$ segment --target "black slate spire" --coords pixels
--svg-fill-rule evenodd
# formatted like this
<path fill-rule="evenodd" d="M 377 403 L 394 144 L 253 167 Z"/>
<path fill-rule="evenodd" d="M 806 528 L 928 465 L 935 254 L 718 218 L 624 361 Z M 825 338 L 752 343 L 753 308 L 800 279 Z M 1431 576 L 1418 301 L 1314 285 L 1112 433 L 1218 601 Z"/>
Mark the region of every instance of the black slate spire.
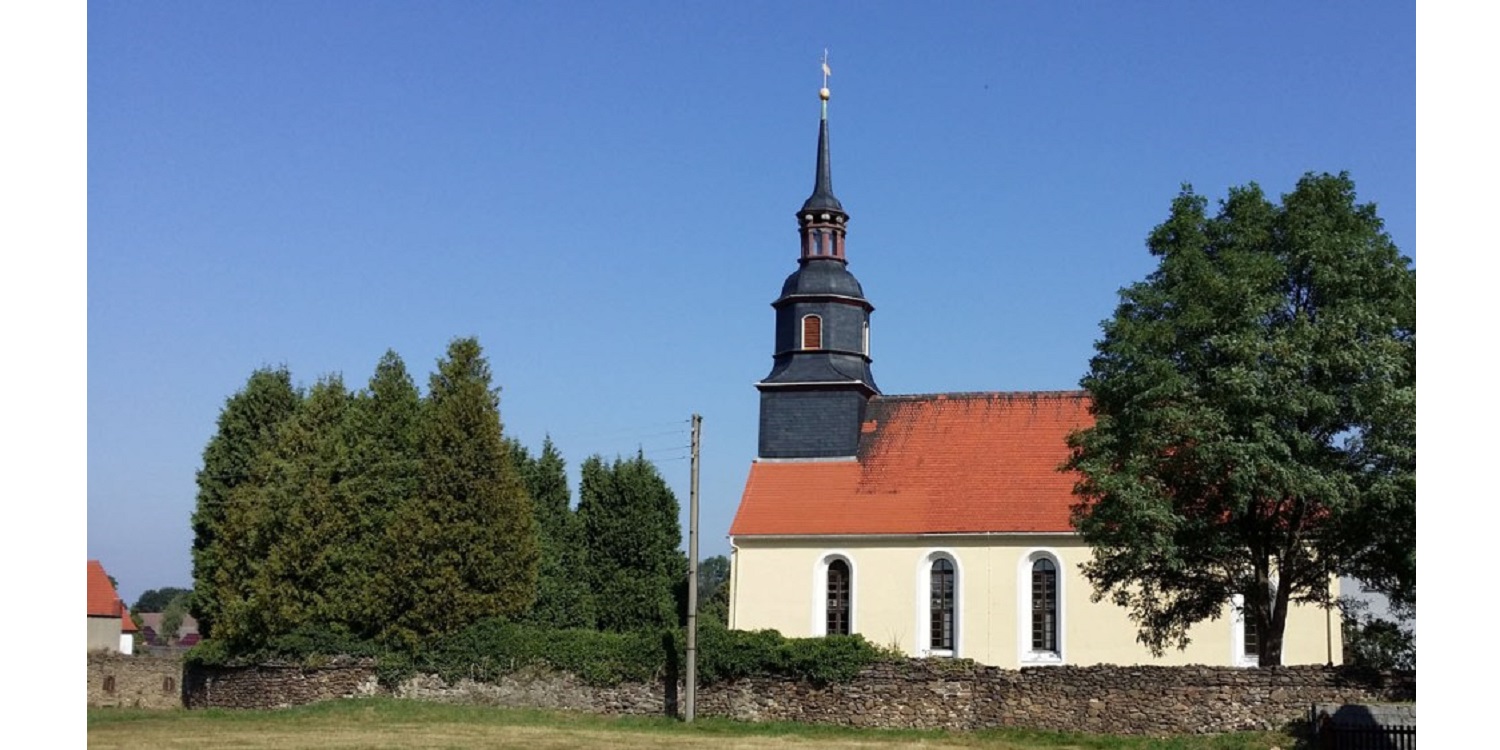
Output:
<path fill-rule="evenodd" d="M 759 456 L 764 459 L 810 459 L 852 457 L 857 449 L 863 416 L 868 400 L 879 392 L 870 369 L 869 322 L 873 307 L 847 266 L 845 243 L 848 215 L 832 192 L 827 119 L 827 65 L 825 56 L 815 187 L 797 214 L 801 249 L 797 270 L 786 278 L 779 297 L 771 304 L 777 313 L 772 371 L 756 385 L 761 395 Z"/>
<path fill-rule="evenodd" d="M 832 191 L 830 146 L 827 110 L 830 94 L 827 85 L 828 67 L 824 58 L 824 85 L 819 92 L 821 106 L 814 189 L 797 213 L 801 238 L 801 262 L 826 259 L 844 263 L 846 226 L 849 217 Z"/>
<path fill-rule="evenodd" d="M 825 97 L 822 106 L 822 116 L 820 122 L 817 149 L 815 184 L 813 192 L 802 206 L 802 211 L 834 211 L 843 212 L 842 205 L 832 191 L 829 139 L 829 130 L 827 116 L 827 101 Z"/>

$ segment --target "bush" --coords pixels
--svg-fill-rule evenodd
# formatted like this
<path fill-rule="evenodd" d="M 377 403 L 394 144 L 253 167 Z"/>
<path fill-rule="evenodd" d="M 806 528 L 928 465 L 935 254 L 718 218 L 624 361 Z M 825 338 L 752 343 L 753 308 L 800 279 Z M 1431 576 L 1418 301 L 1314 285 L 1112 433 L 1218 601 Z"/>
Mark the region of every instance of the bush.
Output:
<path fill-rule="evenodd" d="M 465 678 L 488 683 L 531 666 L 572 673 L 589 685 L 606 685 L 680 678 L 685 657 L 685 632 L 679 629 L 634 631 L 621 633 L 579 629 L 560 629 L 488 619 L 445 637 L 433 639 L 411 651 L 390 648 L 340 632 L 304 628 L 274 639 L 253 652 L 232 653 L 219 640 L 207 639 L 189 652 L 188 661 L 204 666 L 232 666 L 274 662 L 320 666 L 338 657 L 373 658 L 380 681 L 391 686 L 419 672 L 433 673 L 450 682 Z M 699 626 L 697 675 L 702 685 L 749 677 L 784 677 L 826 683 L 850 680 L 863 668 L 889 656 L 859 635 L 790 639 L 773 630 L 735 631 L 709 620 Z"/>
<path fill-rule="evenodd" d="M 730 630 L 715 622 L 701 624 L 698 634 L 698 675 L 703 684 L 756 676 L 781 676 L 823 683 L 849 681 L 863 668 L 889 657 L 885 652 L 858 635 L 836 635 L 814 638 L 787 638 L 773 630 L 746 631 Z"/>
<path fill-rule="evenodd" d="M 661 677 L 667 665 L 662 633 L 651 631 L 616 633 L 579 629 L 553 629 L 498 620 L 486 620 L 435 642 L 418 653 L 415 664 L 448 680 L 468 677 L 477 680 L 490 681 L 528 666 L 543 666 L 573 673 L 589 684 L 610 685 L 625 681 L 645 681 Z"/>

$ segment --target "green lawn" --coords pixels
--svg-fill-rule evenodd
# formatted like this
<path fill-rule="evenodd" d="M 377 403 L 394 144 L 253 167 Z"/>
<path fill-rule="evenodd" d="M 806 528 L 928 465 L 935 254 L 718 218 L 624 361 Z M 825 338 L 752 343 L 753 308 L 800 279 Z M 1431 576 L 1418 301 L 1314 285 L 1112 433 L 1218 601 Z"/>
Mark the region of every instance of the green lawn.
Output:
<path fill-rule="evenodd" d="M 88 709 L 88 747 L 93 748 L 419 748 L 517 747 L 538 750 L 569 748 L 711 748 L 715 750 L 766 749 L 791 745 L 811 748 L 980 747 L 1013 750 L 1049 749 L 1054 750 L 1291 750 L 1298 746 L 1292 736 L 1281 733 L 1242 733 L 1214 736 L 1186 736 L 1158 739 L 1008 730 L 956 733 L 933 731 L 869 730 L 781 723 L 755 724 L 703 718 L 691 725 L 665 718 L 617 717 L 440 704 L 380 698 L 330 702 L 280 711 Z"/>

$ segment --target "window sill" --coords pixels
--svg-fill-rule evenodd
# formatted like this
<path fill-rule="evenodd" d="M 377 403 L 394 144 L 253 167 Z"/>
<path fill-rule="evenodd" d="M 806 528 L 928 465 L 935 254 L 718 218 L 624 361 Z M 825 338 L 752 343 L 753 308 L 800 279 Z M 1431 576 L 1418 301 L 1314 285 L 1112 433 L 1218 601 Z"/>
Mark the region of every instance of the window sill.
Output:
<path fill-rule="evenodd" d="M 1062 657 L 1059 653 L 1051 652 L 1027 652 L 1021 656 L 1020 663 L 1023 666 L 1041 666 L 1062 665 L 1064 662 Z"/>

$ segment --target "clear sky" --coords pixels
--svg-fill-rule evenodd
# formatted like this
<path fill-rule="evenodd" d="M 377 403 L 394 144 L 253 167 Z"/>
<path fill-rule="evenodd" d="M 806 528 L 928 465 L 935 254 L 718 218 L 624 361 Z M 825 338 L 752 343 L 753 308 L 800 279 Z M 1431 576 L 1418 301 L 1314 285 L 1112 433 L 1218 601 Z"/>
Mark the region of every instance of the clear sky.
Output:
<path fill-rule="evenodd" d="M 421 388 L 452 337 L 476 335 L 490 357 L 506 432 L 534 448 L 550 433 L 574 471 L 587 455 L 647 453 L 679 494 L 686 527 L 688 415 L 703 414 L 702 555 L 728 553 L 726 534 L 757 444 L 757 381 L 771 369 L 772 301 L 798 256 L 794 212 L 812 189 L 821 53 L 829 49 L 834 190 L 850 214 L 849 263 L 872 303 L 873 372 L 885 393 L 1075 389 L 1119 290 L 1154 267 L 1143 242 L 1184 182 L 1214 200 L 1252 180 L 1279 197 L 1306 171 L 1348 171 L 1404 253 L 1416 259 L 1416 21 L 1406 3 L 881 3 L 92 2 L 87 19 L 87 553 L 114 574 L 128 603 L 149 587 L 189 586 L 194 475 L 223 403 L 258 366 L 285 364 L 302 386 L 332 372 L 361 388 L 387 348 L 402 355 Z"/>

